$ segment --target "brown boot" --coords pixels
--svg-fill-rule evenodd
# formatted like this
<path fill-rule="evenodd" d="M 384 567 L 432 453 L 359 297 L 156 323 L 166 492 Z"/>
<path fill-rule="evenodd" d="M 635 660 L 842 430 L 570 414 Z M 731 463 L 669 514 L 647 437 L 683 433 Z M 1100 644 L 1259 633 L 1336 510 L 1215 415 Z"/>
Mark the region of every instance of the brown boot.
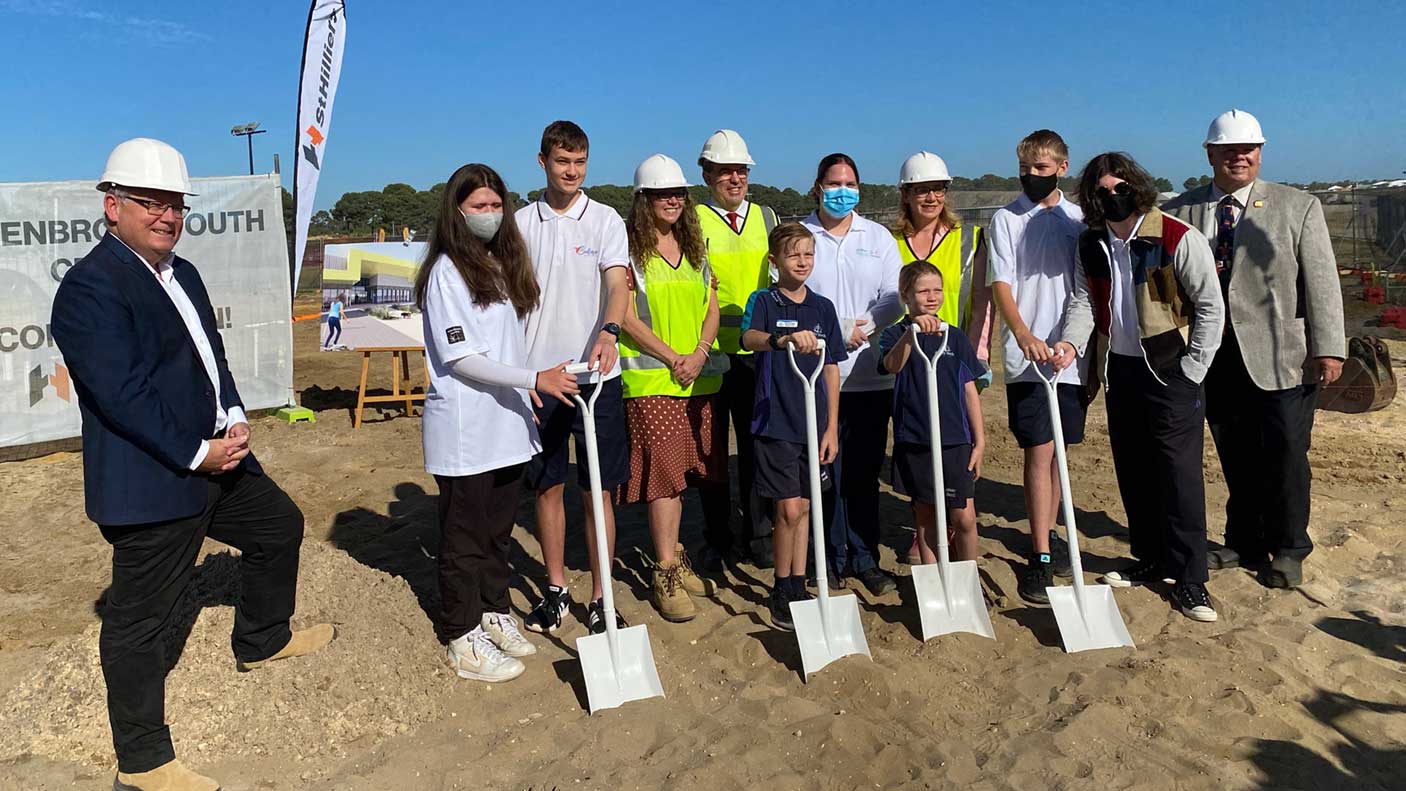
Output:
<path fill-rule="evenodd" d="M 173 760 L 150 771 L 138 773 L 128 773 L 118 772 L 113 784 L 114 791 L 219 791 L 219 783 L 210 778 L 198 774 L 188 769 L 178 760 Z"/>
<path fill-rule="evenodd" d="M 665 620 L 673 622 L 682 622 L 692 620 L 696 615 L 696 609 L 683 584 L 682 565 L 677 559 L 671 566 L 657 566 L 653 572 L 652 587 L 652 596 L 653 602 Z"/>
<path fill-rule="evenodd" d="M 681 543 L 676 546 L 677 560 L 681 570 L 682 585 L 688 594 L 695 596 L 711 597 L 717 592 L 717 586 L 713 580 L 701 577 L 694 571 L 686 551 Z"/>
<path fill-rule="evenodd" d="M 326 646 L 336 637 L 336 628 L 330 624 L 319 624 L 307 629 L 293 631 L 290 639 L 283 649 L 267 659 L 247 662 L 237 662 L 237 669 L 241 672 L 247 672 L 261 667 L 273 661 L 310 654 Z"/>

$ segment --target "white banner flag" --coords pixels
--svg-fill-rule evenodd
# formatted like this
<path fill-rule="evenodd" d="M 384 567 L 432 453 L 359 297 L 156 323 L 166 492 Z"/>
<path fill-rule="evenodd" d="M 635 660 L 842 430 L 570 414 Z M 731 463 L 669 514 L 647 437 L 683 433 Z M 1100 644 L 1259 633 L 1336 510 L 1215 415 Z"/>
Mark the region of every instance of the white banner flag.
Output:
<path fill-rule="evenodd" d="M 333 104 L 339 80 L 345 40 L 345 0 L 313 0 L 310 11 L 300 80 L 299 103 L 294 171 L 295 225 L 295 238 L 292 279 L 292 290 L 296 291 L 307 241 L 307 234 L 330 127 Z"/>
<path fill-rule="evenodd" d="M 79 436 L 81 423 L 76 391 L 49 329 L 53 298 L 65 273 L 106 234 L 101 197 L 90 181 L 0 184 L 0 447 L 34 444 Z M 229 366 L 247 410 L 281 407 L 289 403 L 292 384 L 292 349 L 286 237 L 278 181 L 275 175 L 192 179 L 194 195 L 175 253 L 195 265 L 209 293 Z"/>

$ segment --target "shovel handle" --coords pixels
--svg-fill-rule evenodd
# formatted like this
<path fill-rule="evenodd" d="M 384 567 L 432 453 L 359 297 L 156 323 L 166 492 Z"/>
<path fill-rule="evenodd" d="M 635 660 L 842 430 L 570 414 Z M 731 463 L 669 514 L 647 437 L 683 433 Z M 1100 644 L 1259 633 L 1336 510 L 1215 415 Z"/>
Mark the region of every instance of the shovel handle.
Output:
<path fill-rule="evenodd" d="M 604 517 L 604 497 L 600 477 L 594 408 L 602 389 L 601 372 L 597 367 L 581 363 L 566 367 L 566 372 L 576 374 L 591 373 L 590 383 L 595 385 L 589 400 L 584 399 L 579 393 L 572 395 L 582 412 L 596 551 L 595 561 L 597 574 L 602 586 L 602 599 L 607 637 L 615 667 L 619 668 L 619 651 L 611 570 L 612 559 L 607 554 L 608 547 Z"/>
<path fill-rule="evenodd" d="M 1066 369 L 1055 370 L 1052 376 L 1047 376 L 1038 364 L 1031 361 L 1026 368 L 1033 370 L 1045 386 L 1060 482 L 1061 503 L 1066 525 L 1066 539 L 1069 549 L 1073 582 L 1082 609 L 1084 605 L 1082 561 L 1078 541 L 1078 532 L 1069 477 L 1067 454 L 1057 393 L 1057 384 Z"/>
<path fill-rule="evenodd" d="M 808 392 L 813 392 L 815 384 L 824 365 L 819 365 L 808 375 L 801 371 L 796 361 L 794 346 L 787 343 L 787 352 L 790 366 L 795 373 L 804 383 Z M 824 339 L 817 339 L 818 347 L 817 354 L 823 355 L 826 348 L 826 343 Z"/>
<path fill-rule="evenodd" d="M 934 483 L 934 511 L 936 515 L 936 532 L 939 562 L 945 594 L 950 598 L 948 566 L 950 562 L 950 551 L 947 533 L 947 513 L 945 493 L 945 478 L 942 463 L 940 410 L 937 377 L 937 365 L 946 350 L 950 336 L 951 326 L 943 321 L 940 326 L 942 341 L 934 355 L 930 356 L 922 349 L 920 342 L 921 332 L 917 323 L 911 324 L 913 351 L 924 360 L 928 393 L 928 413 L 932 472 Z"/>
<path fill-rule="evenodd" d="M 823 367 L 824 339 L 818 339 L 819 349 L 822 359 L 809 376 L 801 371 L 796 361 L 794 347 L 788 345 L 787 350 L 791 368 L 801 380 L 806 391 L 805 406 L 811 508 L 812 536 L 820 614 L 823 628 L 829 641 L 829 611 L 828 570 L 825 546 L 823 510 L 820 506 L 822 497 L 815 388 L 815 383 Z"/>

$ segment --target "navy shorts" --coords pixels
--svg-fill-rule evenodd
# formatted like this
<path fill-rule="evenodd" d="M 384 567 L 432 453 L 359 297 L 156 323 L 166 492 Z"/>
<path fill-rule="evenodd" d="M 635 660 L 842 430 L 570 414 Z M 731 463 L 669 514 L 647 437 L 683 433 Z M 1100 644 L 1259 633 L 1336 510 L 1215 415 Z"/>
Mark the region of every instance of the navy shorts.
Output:
<path fill-rule="evenodd" d="M 1045 384 L 1037 382 L 1014 382 L 1006 385 L 1009 427 L 1020 448 L 1030 448 L 1053 442 L 1054 438 Z M 1086 410 L 1082 397 L 1084 385 L 1057 384 L 1056 391 L 1065 444 L 1070 445 L 1081 443 L 1084 437 Z"/>
<path fill-rule="evenodd" d="M 929 505 L 935 504 L 931 449 L 927 446 L 905 443 L 894 445 L 891 469 L 891 483 L 897 492 L 910 497 L 914 502 Z M 942 447 L 942 463 L 946 502 L 949 509 L 961 509 L 974 497 L 975 477 L 972 471 L 968 469 L 971 459 L 972 446 L 967 444 Z"/>
<path fill-rule="evenodd" d="M 569 459 L 567 439 L 574 437 L 578 486 L 584 490 L 590 487 L 584 432 L 583 413 L 575 405 L 569 406 L 552 397 L 542 397 L 543 407 L 535 409 L 542 449 L 528 464 L 525 485 L 535 491 L 541 491 L 566 482 Z M 603 389 L 595 405 L 595 421 L 601 485 L 607 493 L 630 479 L 628 436 L 624 413 L 622 384 L 619 376 L 605 381 L 600 385 Z M 582 383 L 580 396 L 588 402 L 596 385 Z"/>
<path fill-rule="evenodd" d="M 807 448 L 805 444 L 755 435 L 754 440 L 754 494 L 766 499 L 810 498 L 810 475 Z M 822 491 L 830 488 L 830 465 L 821 465 L 821 481 Z"/>

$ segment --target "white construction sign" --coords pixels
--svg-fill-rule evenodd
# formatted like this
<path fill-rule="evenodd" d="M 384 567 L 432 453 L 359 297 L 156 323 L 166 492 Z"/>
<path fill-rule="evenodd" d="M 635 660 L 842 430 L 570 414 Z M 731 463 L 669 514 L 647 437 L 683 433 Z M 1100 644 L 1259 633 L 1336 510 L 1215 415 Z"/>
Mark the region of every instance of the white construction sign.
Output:
<path fill-rule="evenodd" d="M 93 248 L 105 231 L 101 196 L 92 181 L 21 183 L 0 184 L 0 447 L 46 442 L 79 436 L 81 425 L 76 393 L 49 329 L 52 301 L 64 273 Z M 278 177 L 271 175 L 192 179 L 195 195 L 175 254 L 192 262 L 207 286 L 226 349 L 228 362 L 247 410 L 287 406 L 292 388 L 292 353 L 288 253 Z"/>

